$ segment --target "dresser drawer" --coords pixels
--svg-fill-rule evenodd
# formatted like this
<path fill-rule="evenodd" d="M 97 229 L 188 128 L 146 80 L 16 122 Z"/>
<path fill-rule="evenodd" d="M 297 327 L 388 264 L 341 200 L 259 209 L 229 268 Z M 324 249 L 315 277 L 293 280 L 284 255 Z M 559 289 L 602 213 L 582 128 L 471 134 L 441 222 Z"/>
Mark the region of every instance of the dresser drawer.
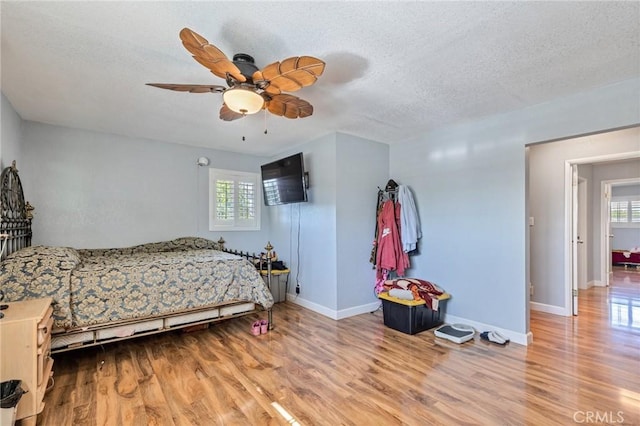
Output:
<path fill-rule="evenodd" d="M 39 323 L 37 333 L 37 346 L 41 346 L 47 342 L 49 342 L 51 338 L 51 332 L 53 325 L 53 317 L 49 314 L 47 318 L 47 316 Z"/>
<path fill-rule="evenodd" d="M 51 370 L 51 368 L 48 364 L 54 362 L 50 355 L 51 353 L 51 342 L 50 337 L 44 345 L 40 346 L 37 351 L 37 385 L 40 386 L 46 378 L 47 369 Z"/>

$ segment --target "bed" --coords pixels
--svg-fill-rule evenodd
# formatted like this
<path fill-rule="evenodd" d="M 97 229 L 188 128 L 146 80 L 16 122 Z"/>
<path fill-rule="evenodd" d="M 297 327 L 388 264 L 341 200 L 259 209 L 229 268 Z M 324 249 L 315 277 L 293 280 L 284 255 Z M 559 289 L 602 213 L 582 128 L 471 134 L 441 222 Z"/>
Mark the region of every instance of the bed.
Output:
<path fill-rule="evenodd" d="M 612 265 L 621 265 L 626 267 L 631 266 L 635 266 L 636 268 L 640 268 L 640 250 L 637 248 L 629 250 L 612 250 L 611 258 L 612 260 Z"/>
<path fill-rule="evenodd" d="M 216 242 L 203 238 L 189 237 L 122 248 L 84 250 L 67 247 L 31 246 L 31 227 L 32 215 L 27 211 L 15 163 L 2 172 L 2 233 L 8 249 L 0 267 L 0 285 L 6 302 L 48 297 L 53 298 L 52 352 L 58 352 L 186 327 L 191 327 L 267 310 L 271 327 L 273 298 L 270 291 L 272 248 L 268 243 L 265 253 L 258 256 L 226 250 L 222 239 Z M 265 280 L 260 272 L 266 270 Z"/>

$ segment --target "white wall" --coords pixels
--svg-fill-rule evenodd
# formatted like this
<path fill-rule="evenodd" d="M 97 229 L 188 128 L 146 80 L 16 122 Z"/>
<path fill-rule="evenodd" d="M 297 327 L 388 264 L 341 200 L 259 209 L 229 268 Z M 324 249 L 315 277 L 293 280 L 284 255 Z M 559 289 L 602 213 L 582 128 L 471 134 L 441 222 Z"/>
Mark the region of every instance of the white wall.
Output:
<path fill-rule="evenodd" d="M 626 126 L 640 122 L 640 78 L 512 112 L 432 131 L 391 146 L 390 175 L 411 186 L 416 194 L 423 228 L 422 254 L 414 258 L 412 273 L 440 284 L 453 295 L 447 306 L 447 314 L 518 333 L 521 338 L 529 330 L 526 255 L 527 215 L 525 208 L 526 189 L 525 184 L 525 146 L 530 143 L 589 133 L 599 130 Z M 551 266 L 559 270 L 565 259 L 562 254 Z M 548 285 L 555 286 L 564 281 L 560 276 Z M 554 303 L 563 303 L 563 295 L 559 294 Z M 544 300 L 557 295 L 549 291 Z M 565 235 L 561 224 L 560 235 Z"/>
<path fill-rule="evenodd" d="M 16 160 L 18 170 L 22 169 L 22 149 L 21 145 L 22 135 L 22 120 L 15 111 L 10 103 L 4 94 L 0 93 L 0 121 L 2 124 L 0 127 L 0 171 L 11 165 L 13 160 Z"/>
<path fill-rule="evenodd" d="M 223 235 L 229 247 L 259 252 L 268 240 L 268 217 L 263 217 L 261 231 L 214 233 L 208 231 L 208 169 L 196 165 L 197 158 L 204 155 L 212 161 L 210 167 L 227 168 L 232 164 L 234 169 L 258 173 L 265 158 L 141 139 L 129 138 L 26 121 L 24 125 L 22 179 L 25 183 L 26 196 L 35 207 L 33 244 L 60 245 L 84 248 L 125 246 L 186 236 L 200 236 L 216 240 Z"/>
<path fill-rule="evenodd" d="M 640 147 L 640 127 L 627 129 L 531 146 L 530 151 L 530 165 L 531 175 L 530 190 L 531 214 L 535 219 L 535 226 L 531 228 L 531 280 L 535 289 L 532 301 L 558 307 L 565 307 L 565 252 L 566 248 L 565 223 L 565 161 L 621 153 L 636 153 Z M 600 250 L 600 210 L 599 206 L 601 177 L 598 171 L 601 166 L 593 165 L 592 178 L 588 183 L 591 200 L 598 200 L 598 208 L 592 208 L 590 212 L 593 219 L 591 237 L 588 243 L 592 265 L 590 275 L 596 280 L 601 280 L 599 255 L 594 255 L 594 250 Z M 610 165 L 613 171 L 621 166 Z"/>

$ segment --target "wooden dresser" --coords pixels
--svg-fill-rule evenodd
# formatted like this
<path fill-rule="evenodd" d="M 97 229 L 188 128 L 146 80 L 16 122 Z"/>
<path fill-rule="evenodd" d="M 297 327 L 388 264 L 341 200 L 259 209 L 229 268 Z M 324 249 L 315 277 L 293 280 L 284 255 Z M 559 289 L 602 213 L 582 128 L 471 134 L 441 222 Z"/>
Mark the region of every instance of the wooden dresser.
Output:
<path fill-rule="evenodd" d="M 51 339 L 51 330 L 53 324 L 51 298 L 45 298 L 18 302 L 8 302 L 9 308 L 2 311 L 5 316 L 0 321 L 0 381 L 15 379 L 22 379 L 22 388 L 28 390 L 19 401 L 17 409 L 16 420 L 22 419 L 22 425 L 35 425 L 37 416 L 44 408 L 43 400 L 47 387 L 52 380 L 53 374 L 53 360 L 50 355 Z"/>

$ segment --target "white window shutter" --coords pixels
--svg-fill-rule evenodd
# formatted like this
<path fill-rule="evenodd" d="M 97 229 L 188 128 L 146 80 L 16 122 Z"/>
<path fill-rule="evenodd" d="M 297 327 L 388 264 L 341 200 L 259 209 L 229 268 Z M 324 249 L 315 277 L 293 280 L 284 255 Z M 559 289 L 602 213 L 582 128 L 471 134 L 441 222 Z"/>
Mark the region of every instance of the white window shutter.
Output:
<path fill-rule="evenodd" d="M 610 201 L 611 219 L 611 223 L 626 223 L 628 220 L 628 201 Z"/>
<path fill-rule="evenodd" d="M 236 230 L 260 230 L 260 207 L 259 174 L 218 169 L 210 169 L 210 183 L 209 187 L 210 195 L 210 209 L 209 213 L 210 223 L 209 229 L 213 231 Z"/>
<path fill-rule="evenodd" d="M 634 200 L 632 201 L 631 202 L 631 213 L 630 211 L 631 220 L 629 220 L 633 223 L 640 223 L 640 200 Z"/>

